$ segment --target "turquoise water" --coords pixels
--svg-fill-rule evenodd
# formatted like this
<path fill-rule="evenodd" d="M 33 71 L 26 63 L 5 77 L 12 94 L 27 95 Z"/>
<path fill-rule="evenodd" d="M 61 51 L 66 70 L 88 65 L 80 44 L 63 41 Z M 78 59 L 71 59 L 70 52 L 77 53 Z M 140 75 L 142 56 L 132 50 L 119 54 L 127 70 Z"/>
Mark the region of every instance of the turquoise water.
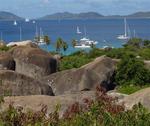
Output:
<path fill-rule="evenodd" d="M 22 40 L 33 40 L 35 33 L 36 25 L 40 28 L 40 26 L 43 30 L 44 34 L 46 34 L 50 36 L 51 40 L 51 45 L 47 48 L 48 47 L 44 47 L 42 48 L 47 49 L 50 51 L 55 51 L 55 43 L 58 37 L 60 37 L 70 45 L 66 53 L 67 54 L 80 49 L 75 49 L 71 47 L 71 43 L 72 39 L 79 39 L 85 36 L 82 34 L 80 35 L 76 34 L 76 30 L 77 26 L 79 26 L 82 33 L 84 32 L 84 27 L 86 27 L 87 35 L 87 37 L 91 39 L 99 42 L 97 46 L 98 47 L 102 47 L 106 45 L 112 46 L 118 48 L 116 47 L 121 47 L 125 42 L 117 40 L 116 38 L 119 34 L 123 34 L 124 32 L 124 23 L 123 19 L 100 19 L 98 20 L 63 20 L 59 21 L 55 20 L 48 21 L 36 21 L 36 24 L 34 24 L 31 22 L 27 23 L 23 21 L 18 22 L 18 25 L 16 26 L 13 25 L 13 21 L 0 21 L 0 30 L 3 34 L 2 36 L 5 41 L 8 42 L 15 41 L 19 41 L 20 37 L 19 32 L 20 34 L 20 26 L 22 29 Z M 135 29 L 136 35 L 136 36 L 145 39 L 150 39 L 150 19 L 127 19 L 127 21 L 130 31 L 131 36 L 133 36 L 133 32 Z"/>

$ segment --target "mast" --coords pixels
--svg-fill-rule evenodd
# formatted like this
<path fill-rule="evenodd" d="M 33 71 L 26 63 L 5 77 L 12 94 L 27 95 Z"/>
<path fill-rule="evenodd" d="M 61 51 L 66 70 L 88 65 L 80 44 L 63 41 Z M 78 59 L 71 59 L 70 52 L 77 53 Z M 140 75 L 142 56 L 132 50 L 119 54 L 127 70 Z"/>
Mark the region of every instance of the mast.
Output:
<path fill-rule="evenodd" d="M 126 18 L 124 18 L 125 30 L 125 38 L 127 35 L 127 25 Z"/>
<path fill-rule="evenodd" d="M 86 38 L 86 27 L 84 25 L 84 32 Z"/>
<path fill-rule="evenodd" d="M 1 31 L 1 40 L 3 40 L 3 33 Z"/>
<path fill-rule="evenodd" d="M 36 31 L 35 34 L 37 38 L 38 36 L 38 28 L 36 24 Z"/>
<path fill-rule="evenodd" d="M 22 41 L 22 29 L 20 25 L 20 41 Z"/>
<path fill-rule="evenodd" d="M 134 38 L 136 38 L 136 33 L 134 29 Z"/>

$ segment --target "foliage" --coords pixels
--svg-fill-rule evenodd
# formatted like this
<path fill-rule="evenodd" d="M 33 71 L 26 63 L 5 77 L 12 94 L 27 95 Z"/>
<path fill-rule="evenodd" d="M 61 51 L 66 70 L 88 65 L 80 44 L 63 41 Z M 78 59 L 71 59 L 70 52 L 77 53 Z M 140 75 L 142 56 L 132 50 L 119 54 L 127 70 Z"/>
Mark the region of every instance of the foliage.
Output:
<path fill-rule="evenodd" d="M 36 112 L 30 111 L 25 112 L 22 107 L 18 107 L 16 108 L 11 104 L 10 103 L 9 108 L 4 111 L 0 111 L 0 125 L 5 126 L 148 126 L 150 123 L 150 113 L 139 103 L 140 104 L 134 106 L 133 109 L 124 111 L 126 110 L 123 104 L 120 104 L 120 105 L 116 103 L 117 99 L 109 96 L 106 93 L 102 88 L 98 87 L 97 88 L 95 101 L 87 98 L 83 99 L 82 105 L 78 102 L 76 102 L 70 106 L 68 108 L 64 113 L 61 118 L 59 118 L 59 114 L 60 106 L 56 105 L 55 111 L 49 114 L 47 112 L 47 106 L 43 105 L 42 109 L 41 110 Z"/>
<path fill-rule="evenodd" d="M 91 61 L 93 60 L 86 57 L 88 56 L 83 55 L 79 56 L 79 55 L 76 56 L 69 56 L 63 57 L 63 61 L 62 59 L 60 66 L 60 70 L 72 69 L 73 68 L 78 68 L 90 62 Z"/>
<path fill-rule="evenodd" d="M 45 45 L 49 45 L 51 41 L 49 37 L 50 36 L 45 35 L 44 38 L 44 42 L 47 44 Z"/>
<path fill-rule="evenodd" d="M 4 46 L 0 46 L 0 51 L 7 51 L 11 48 L 10 47 Z"/>
<path fill-rule="evenodd" d="M 77 44 L 77 40 L 73 39 L 72 41 L 72 45 L 74 48 Z"/>
<path fill-rule="evenodd" d="M 139 38 L 134 38 L 130 39 L 127 43 L 127 45 L 130 45 L 134 47 L 140 48 L 142 46 L 143 42 L 143 40 Z"/>
<path fill-rule="evenodd" d="M 150 85 L 138 86 L 140 85 L 121 85 L 117 87 L 116 90 L 121 93 L 125 94 L 129 94 L 128 95 L 136 92 L 142 89 L 150 87 Z"/>
<path fill-rule="evenodd" d="M 61 49 L 63 49 L 63 51 L 66 51 L 68 47 L 68 45 L 62 38 L 58 38 L 56 42 L 56 52 L 60 53 Z"/>
<path fill-rule="evenodd" d="M 139 57 L 140 55 L 143 59 L 147 60 L 150 60 L 150 48 L 144 48 L 139 51 Z"/>
<path fill-rule="evenodd" d="M 142 85 L 141 86 L 143 85 L 150 84 L 150 72 L 149 70 L 145 68 L 144 63 L 143 64 L 142 60 L 138 59 L 131 55 L 127 55 L 122 58 L 122 59 L 119 63 L 117 67 L 117 72 L 115 78 L 116 82 L 120 85 L 125 84 Z"/>

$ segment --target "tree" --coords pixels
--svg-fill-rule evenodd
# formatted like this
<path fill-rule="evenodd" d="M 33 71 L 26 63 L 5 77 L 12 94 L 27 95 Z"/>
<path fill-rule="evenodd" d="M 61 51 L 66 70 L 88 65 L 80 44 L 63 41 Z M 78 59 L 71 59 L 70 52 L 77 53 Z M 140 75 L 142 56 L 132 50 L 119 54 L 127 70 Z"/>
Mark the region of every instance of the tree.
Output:
<path fill-rule="evenodd" d="M 61 48 L 65 49 L 64 50 L 65 52 L 68 47 L 67 43 L 65 42 L 60 38 L 58 38 L 56 42 L 56 51 L 59 52 L 60 52 Z"/>
<path fill-rule="evenodd" d="M 72 45 L 74 48 L 77 44 L 77 40 L 73 39 L 72 41 Z"/>
<path fill-rule="evenodd" d="M 68 47 L 68 44 L 65 42 L 63 42 L 63 50 L 66 51 Z"/>
<path fill-rule="evenodd" d="M 45 45 L 49 45 L 51 41 L 49 37 L 50 36 L 45 35 L 44 38 L 44 42 L 47 44 Z"/>
<path fill-rule="evenodd" d="M 120 62 L 117 67 L 117 72 L 115 78 L 116 81 L 118 85 L 127 84 L 142 85 L 149 84 L 150 82 L 150 70 L 146 69 L 144 65 L 144 62 L 141 60 L 136 58 L 132 55 L 127 55 L 125 56 L 124 56 Z"/>
<path fill-rule="evenodd" d="M 138 38 L 134 38 L 130 39 L 127 43 L 127 45 L 130 45 L 135 47 L 140 48 L 143 42 L 142 43 L 142 39 Z"/>

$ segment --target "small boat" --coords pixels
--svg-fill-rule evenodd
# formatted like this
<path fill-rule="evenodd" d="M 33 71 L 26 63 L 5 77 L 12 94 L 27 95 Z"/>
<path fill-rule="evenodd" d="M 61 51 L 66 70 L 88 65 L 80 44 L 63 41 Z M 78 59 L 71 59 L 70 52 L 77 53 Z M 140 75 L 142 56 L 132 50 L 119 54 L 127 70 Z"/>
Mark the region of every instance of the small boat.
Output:
<path fill-rule="evenodd" d="M 17 24 L 17 22 L 15 20 L 14 23 L 15 27 Z"/>
<path fill-rule="evenodd" d="M 91 48 L 91 46 L 90 45 L 82 44 L 78 44 L 74 47 L 77 48 Z"/>
<path fill-rule="evenodd" d="M 29 22 L 30 21 L 27 17 L 25 20 L 25 22 Z"/>
<path fill-rule="evenodd" d="M 124 28 L 125 32 L 124 30 L 124 35 L 119 35 L 117 38 L 117 39 L 122 40 L 126 40 L 130 39 L 130 36 L 128 36 L 127 31 L 127 22 L 125 17 L 124 19 Z"/>
<path fill-rule="evenodd" d="M 33 19 L 32 23 L 35 24 L 36 23 Z"/>
<path fill-rule="evenodd" d="M 82 33 L 77 25 L 77 34 L 82 34 Z"/>

